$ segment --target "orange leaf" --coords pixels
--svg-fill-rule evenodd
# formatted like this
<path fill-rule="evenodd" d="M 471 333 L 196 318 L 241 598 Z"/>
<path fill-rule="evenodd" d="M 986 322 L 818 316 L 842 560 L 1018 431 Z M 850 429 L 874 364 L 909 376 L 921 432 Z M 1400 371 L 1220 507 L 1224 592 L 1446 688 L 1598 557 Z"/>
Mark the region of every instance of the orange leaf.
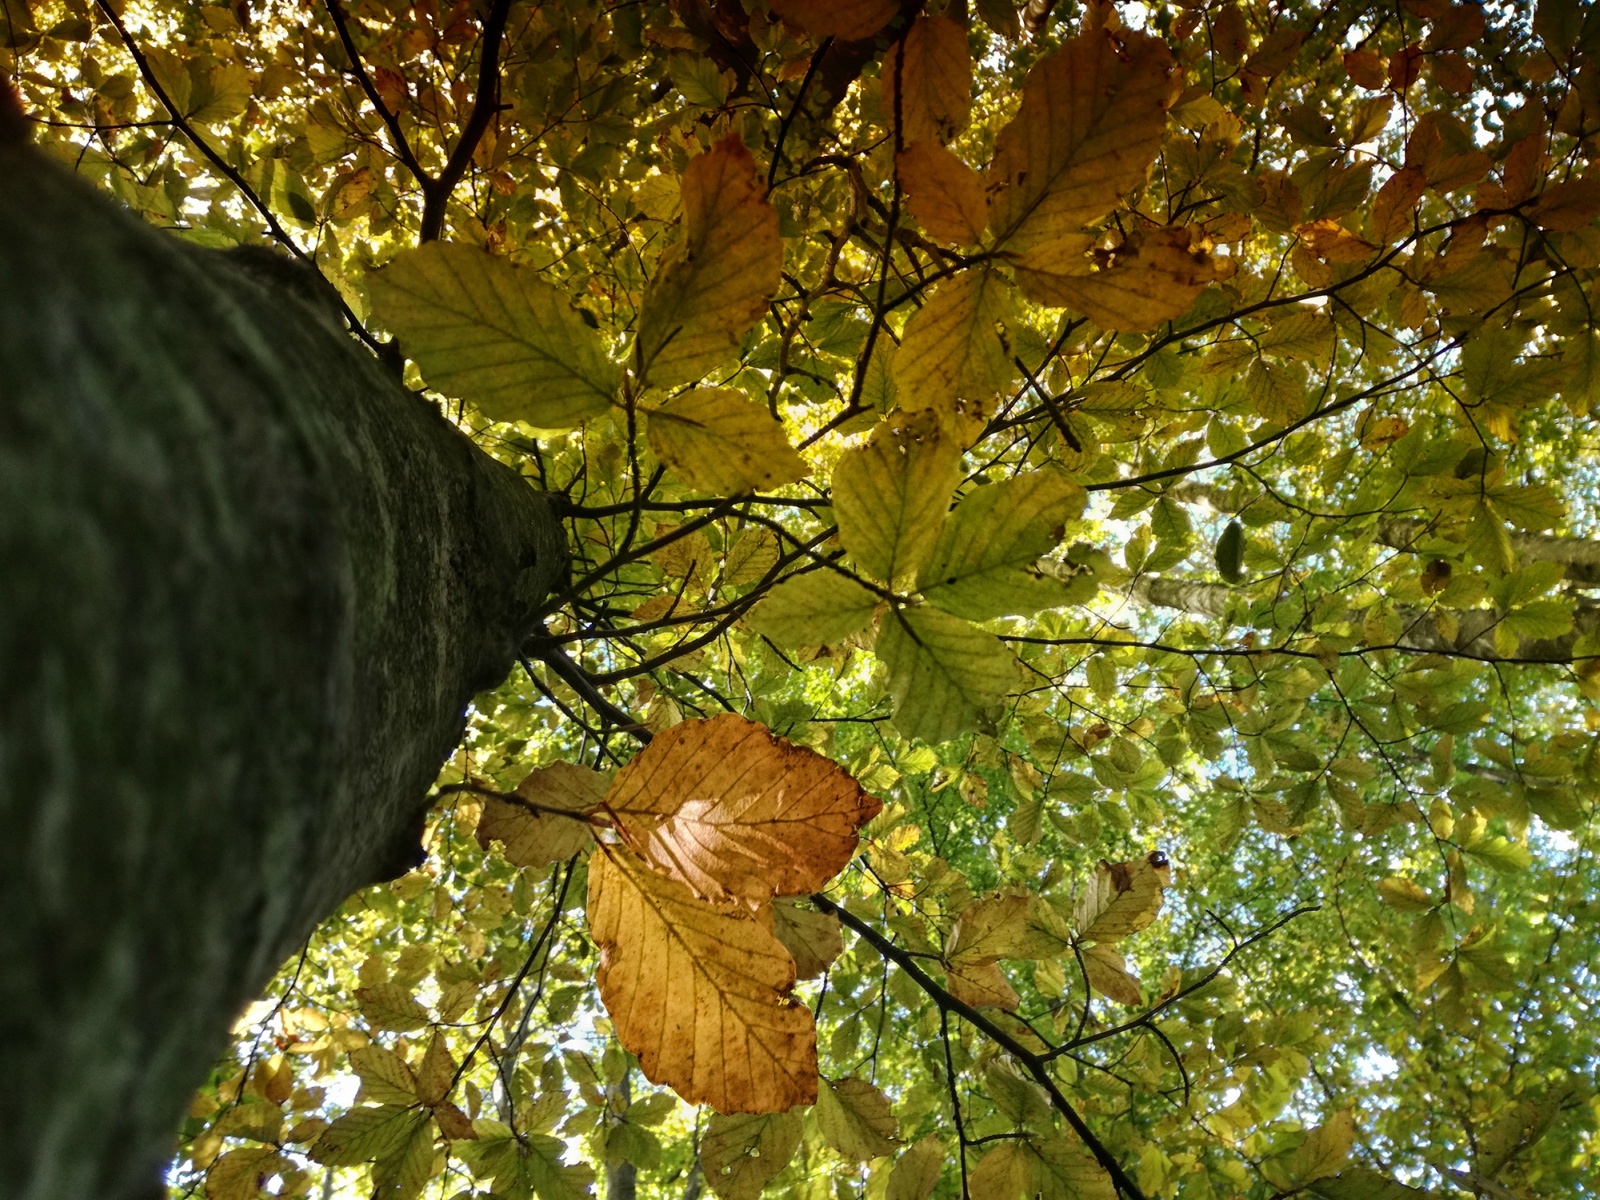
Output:
<path fill-rule="evenodd" d="M 536 867 L 563 861 L 590 844 L 592 836 L 588 825 L 581 820 L 534 811 L 506 801 L 487 798 L 476 831 L 477 840 L 486 850 L 492 838 L 502 841 L 506 859 L 519 867 Z M 604 797 L 608 782 L 603 774 L 574 764 L 558 763 L 532 771 L 517 787 L 517 795 L 539 806 L 581 815 L 595 809 Z"/>
<path fill-rule="evenodd" d="M 986 221 L 986 207 L 980 175 L 949 150 L 933 141 L 919 141 L 910 145 L 897 155 L 897 168 L 901 184 L 907 193 L 910 212 L 928 232 L 939 239 L 960 245 L 977 245 L 981 240 Z"/>
<path fill-rule="evenodd" d="M 1180 87 L 1166 43 L 1138 33 L 1125 34 L 1120 42 L 1103 30 L 1090 30 L 1065 43 L 1059 51 L 1035 65 L 1026 80 L 1019 114 L 998 134 L 994 157 L 988 168 L 989 223 L 998 240 L 1022 248 L 1103 218 L 1124 194 L 1143 184 L 1164 135 L 1167 113 Z"/>
<path fill-rule="evenodd" d="M 772 735 L 766 727 L 732 713 L 704 721 L 688 720 L 660 734 L 619 772 L 606 801 L 625 839 L 655 869 L 713 901 L 739 900 L 753 908 L 776 895 L 799 895 L 817 890 L 849 862 L 857 843 L 857 830 L 880 811 L 882 805 L 832 760 Z"/>
<path fill-rule="evenodd" d="M 660 875 L 620 845 L 592 857 L 589 876 L 588 913 L 591 934 L 600 952 L 598 987 L 621 1044 L 638 1056 L 643 1073 L 653 1082 L 671 1087 L 688 1103 L 707 1103 L 720 1112 L 777 1112 L 816 1101 L 818 1081 L 814 1025 L 808 1009 L 789 998 L 796 979 L 794 960 L 771 933 L 769 913 L 754 914 L 737 905 L 714 906 L 696 898 L 685 885 Z"/>
<path fill-rule="evenodd" d="M 768 300 L 779 286 L 783 254 L 776 212 L 768 202 L 752 155 L 736 133 L 689 161 L 680 186 L 684 226 L 684 239 L 670 252 L 645 291 L 638 318 L 638 355 L 653 384 L 662 386 L 694 380 L 734 356 L 740 337 L 766 313 Z"/>
<path fill-rule="evenodd" d="M 1381 244 L 1388 244 L 1409 231 L 1413 225 L 1413 216 L 1427 183 L 1426 173 L 1419 167 L 1411 166 L 1400 169 L 1384 183 L 1374 200 L 1372 215 L 1373 237 Z"/>
<path fill-rule="evenodd" d="M 900 8 L 896 0 L 772 0 L 771 10 L 787 25 L 817 40 L 830 37 L 848 41 L 870 37 L 885 25 Z"/>
<path fill-rule="evenodd" d="M 1343 227 L 1336 220 L 1322 219 L 1297 226 L 1295 231 L 1310 252 L 1323 262 L 1355 262 L 1365 260 L 1375 249 L 1373 245 Z"/>
<path fill-rule="evenodd" d="M 922 17 L 914 23 L 903 42 L 894 45 L 884 59 L 882 70 L 882 111 L 892 129 L 898 122 L 901 144 L 947 141 L 969 125 L 971 110 L 972 66 L 965 27 L 948 17 Z"/>

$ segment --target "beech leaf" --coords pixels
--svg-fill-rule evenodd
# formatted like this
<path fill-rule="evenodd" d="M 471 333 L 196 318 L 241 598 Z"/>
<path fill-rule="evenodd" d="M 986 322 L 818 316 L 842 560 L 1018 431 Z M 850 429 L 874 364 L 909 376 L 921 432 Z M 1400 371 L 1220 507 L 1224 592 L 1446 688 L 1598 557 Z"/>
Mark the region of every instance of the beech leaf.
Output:
<path fill-rule="evenodd" d="M 501 840 L 506 860 L 520 867 L 537 867 L 564 861 L 592 843 L 592 830 L 584 821 L 531 810 L 490 796 L 485 799 L 476 832 L 478 843 L 486 848 L 491 840 Z M 604 774 L 575 764 L 559 762 L 534 770 L 519 783 L 515 794 L 539 806 L 579 814 L 591 813 L 603 801 L 609 782 Z"/>
<path fill-rule="evenodd" d="M 932 552 L 960 477 L 961 450 L 932 414 L 895 414 L 875 428 L 867 444 L 841 456 L 834 473 L 834 505 L 842 543 L 855 562 L 871 577 L 890 583 L 915 573 Z"/>
<path fill-rule="evenodd" d="M 938 1137 L 931 1134 L 922 1138 L 901 1153 L 891 1171 L 886 1187 L 885 1200 L 928 1200 L 938 1182 L 945 1160 L 945 1150 Z"/>
<path fill-rule="evenodd" d="M 901 42 L 897 42 L 885 56 L 882 71 L 882 111 L 892 130 L 898 125 L 901 145 L 923 142 L 946 142 L 967 128 L 971 116 L 973 71 L 965 25 L 947 16 L 917 18 Z"/>
<path fill-rule="evenodd" d="M 786 1167 L 800 1144 L 804 1124 L 798 1110 L 759 1115 L 712 1115 L 700 1151 L 701 1163 L 711 1190 L 722 1200 L 756 1200 L 764 1188 Z"/>
<path fill-rule="evenodd" d="M 638 358 L 641 374 L 658 387 L 695 380 L 733 357 L 740 337 L 765 315 L 768 301 L 779 286 L 783 255 L 776 212 L 768 201 L 752 155 L 735 133 L 689 161 L 681 180 L 684 237 L 665 257 L 645 290 L 638 316 Z"/>
<path fill-rule="evenodd" d="M 777 899 L 772 902 L 773 933 L 794 958 L 798 977 L 803 979 L 820 977 L 827 968 L 843 951 L 842 924 L 834 914 L 823 913 L 794 900 Z"/>
<path fill-rule="evenodd" d="M 847 1078 L 837 1082 L 825 1081 L 817 1099 L 816 1117 L 818 1126 L 828 1144 L 844 1158 L 857 1162 L 866 1162 L 892 1152 L 899 1143 L 899 1124 L 892 1112 L 888 1098 L 871 1082 L 857 1078 Z"/>
<path fill-rule="evenodd" d="M 374 316 L 379 326 L 395 334 L 431 386 L 450 396 L 467 400 L 495 421 L 521 420 L 546 429 L 569 428 L 608 410 L 621 374 L 607 358 L 599 332 L 581 318 L 564 293 L 532 272 L 468 245 L 435 242 L 398 254 L 387 267 L 368 276 Z"/>
<path fill-rule="evenodd" d="M 1160 909 L 1164 890 L 1170 878 L 1170 868 L 1164 855 L 1157 851 L 1142 859 L 1112 864 L 1102 860 L 1076 902 L 1073 919 L 1080 937 L 1086 941 L 1114 941 L 1145 928 L 1153 922 Z"/>
<path fill-rule="evenodd" d="M 897 611 L 885 617 L 874 649 L 888 670 L 896 726 L 905 735 L 938 744 L 987 721 L 987 712 L 1018 681 L 1015 659 L 996 637 L 963 620 L 928 606 Z"/>
<path fill-rule="evenodd" d="M 1013 318 L 1012 286 L 996 272 L 981 269 L 966 271 L 937 283 L 926 303 L 908 322 L 902 343 L 895 357 L 895 383 L 900 404 L 908 413 L 928 409 L 951 410 L 959 400 L 973 401 L 988 409 L 995 393 L 1009 385 L 1016 373 L 1007 325 Z"/>
<path fill-rule="evenodd" d="M 896 156 L 896 167 L 911 213 L 927 232 L 944 241 L 965 246 L 975 246 L 981 243 L 986 222 L 986 210 L 982 181 L 979 174 L 949 150 L 933 141 L 919 141 L 909 145 Z"/>
<path fill-rule="evenodd" d="M 861 40 L 878 32 L 900 9 L 896 0 L 772 0 L 771 9 L 785 24 L 801 31 L 812 39 L 834 38 L 844 41 Z"/>
<path fill-rule="evenodd" d="M 1143 332 L 1185 313 L 1208 283 L 1232 276 L 1232 260 L 1213 256 L 1207 247 L 1193 245 L 1193 235 L 1187 227 L 1157 227 L 1129 234 L 1113 250 L 1095 249 L 1088 237 L 1072 235 L 1037 244 L 1013 259 L 1018 285 L 1031 300 L 1080 312 L 1103 328 L 1117 332 Z"/>
<path fill-rule="evenodd" d="M 794 961 L 759 917 L 740 905 L 714 906 L 697 898 L 685 885 L 660 875 L 622 846 L 594 855 L 589 868 L 588 917 L 591 935 L 600 953 L 598 989 L 622 1045 L 637 1055 L 646 1078 L 675 1090 L 686 1102 L 708 1104 L 721 1112 L 776 1113 L 815 1101 L 818 1082 L 814 1026 L 809 1009 L 789 997 L 796 979 Z"/>
<path fill-rule="evenodd" d="M 780 646 L 790 647 L 831 645 L 869 626 L 878 601 L 875 594 L 847 577 L 828 570 L 818 570 L 791 577 L 773 589 L 751 611 L 746 619 L 751 627 Z"/>
<path fill-rule="evenodd" d="M 651 867 L 710 901 L 740 900 L 753 908 L 776 895 L 800 895 L 820 889 L 848 863 L 857 845 L 857 830 L 880 811 L 882 804 L 833 761 L 770 733 L 765 726 L 734 714 L 723 714 L 708 720 L 688 720 L 661 733 L 620 771 L 605 801 L 624 837 Z"/>
<path fill-rule="evenodd" d="M 649 412 L 648 438 L 653 449 L 666 466 L 696 489 L 716 495 L 736 495 L 798 481 L 809 472 L 804 459 L 790 446 L 781 423 L 773 419 L 767 409 L 736 389 L 709 388 L 688 390 Z"/>

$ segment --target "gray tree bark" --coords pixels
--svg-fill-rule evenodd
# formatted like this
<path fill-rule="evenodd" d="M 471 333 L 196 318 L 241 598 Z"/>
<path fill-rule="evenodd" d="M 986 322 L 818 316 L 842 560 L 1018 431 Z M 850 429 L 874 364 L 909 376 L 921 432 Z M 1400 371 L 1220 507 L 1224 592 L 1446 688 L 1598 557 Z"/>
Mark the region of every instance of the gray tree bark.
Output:
<path fill-rule="evenodd" d="M 561 531 L 538 492 L 477 449 L 307 302 L 226 256 L 198 250 L 127 215 L 23 143 L 20 119 L 0 100 L 0 1196 L 10 1200 L 152 1197 L 190 1095 L 224 1047 L 238 1012 L 350 893 L 415 865 L 431 780 L 460 737 L 470 697 L 503 678 L 563 563 Z"/>

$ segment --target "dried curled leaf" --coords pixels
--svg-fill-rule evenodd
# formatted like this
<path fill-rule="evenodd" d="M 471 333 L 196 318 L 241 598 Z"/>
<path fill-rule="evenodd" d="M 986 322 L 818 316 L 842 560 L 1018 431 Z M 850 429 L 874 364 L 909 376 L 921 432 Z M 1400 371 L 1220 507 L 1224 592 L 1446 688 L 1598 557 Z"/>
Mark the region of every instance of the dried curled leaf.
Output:
<path fill-rule="evenodd" d="M 809 1010 L 789 997 L 796 979 L 794 961 L 761 918 L 738 904 L 715 906 L 698 899 L 685 885 L 664 877 L 620 845 L 593 856 L 589 872 L 588 917 L 591 934 L 600 952 L 599 991 L 622 1045 L 637 1055 L 646 1078 L 675 1090 L 686 1102 L 708 1104 L 723 1113 L 769 1113 L 815 1102 L 818 1082 L 814 1024 Z"/>

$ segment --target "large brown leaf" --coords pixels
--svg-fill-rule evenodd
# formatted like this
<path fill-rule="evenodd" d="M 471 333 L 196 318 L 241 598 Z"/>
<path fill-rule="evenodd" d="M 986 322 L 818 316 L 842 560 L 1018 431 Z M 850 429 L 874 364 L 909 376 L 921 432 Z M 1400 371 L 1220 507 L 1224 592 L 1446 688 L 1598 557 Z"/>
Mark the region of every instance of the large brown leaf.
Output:
<path fill-rule="evenodd" d="M 589 876 L 588 915 L 591 934 L 600 952 L 599 991 L 621 1044 L 638 1056 L 643 1073 L 653 1082 L 673 1088 L 686 1102 L 708 1104 L 721 1112 L 767 1113 L 816 1102 L 818 1080 L 814 1025 L 808 1009 L 789 998 L 796 979 L 794 961 L 770 931 L 768 913 L 752 913 L 739 905 L 711 905 L 695 897 L 685 885 L 662 876 L 622 846 L 612 846 L 592 857 Z"/>
<path fill-rule="evenodd" d="M 752 907 L 778 896 L 815 892 L 848 863 L 857 845 L 857 830 L 881 810 L 881 802 L 865 792 L 847 772 L 825 757 L 775 736 L 764 726 L 732 713 L 704 721 L 688 720 L 660 734 L 619 772 L 606 801 L 625 838 L 654 869 L 713 901 L 739 900 Z"/>

